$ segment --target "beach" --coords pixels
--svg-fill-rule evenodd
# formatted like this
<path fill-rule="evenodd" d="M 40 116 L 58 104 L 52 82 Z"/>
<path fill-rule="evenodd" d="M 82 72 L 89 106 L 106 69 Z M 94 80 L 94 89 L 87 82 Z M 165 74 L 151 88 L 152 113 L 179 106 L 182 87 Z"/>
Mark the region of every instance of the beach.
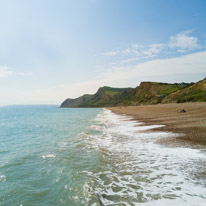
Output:
<path fill-rule="evenodd" d="M 173 132 L 178 134 L 177 136 L 165 139 L 158 140 L 159 143 L 165 144 L 173 146 L 200 146 L 204 147 L 206 144 L 206 102 L 196 102 L 194 103 L 188 103 L 174 104 L 176 103 L 168 104 L 149 105 L 139 106 L 117 107 L 113 107 L 107 108 L 115 113 L 128 115 L 133 117 L 134 119 L 147 125 L 166 125 L 163 127 L 152 130 Z"/>

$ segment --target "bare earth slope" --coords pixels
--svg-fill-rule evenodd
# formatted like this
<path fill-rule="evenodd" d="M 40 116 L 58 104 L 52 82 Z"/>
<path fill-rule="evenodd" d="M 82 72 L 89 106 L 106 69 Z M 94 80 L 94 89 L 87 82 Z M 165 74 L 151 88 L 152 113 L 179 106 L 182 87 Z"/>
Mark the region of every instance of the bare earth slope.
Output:
<path fill-rule="evenodd" d="M 132 116 L 139 121 L 143 122 L 147 124 L 162 124 L 167 126 L 157 130 L 171 131 L 183 135 L 181 135 L 171 139 L 166 139 L 171 143 L 177 143 L 178 141 L 182 141 L 186 143 L 191 142 L 192 144 L 197 143 L 197 144 L 206 145 L 206 102 L 199 103 L 201 102 L 194 102 L 196 103 L 167 104 L 149 105 L 141 106 L 117 107 L 110 107 L 109 109 L 116 113 L 124 114 Z M 178 111 L 183 109 L 187 112 L 182 113 Z"/>

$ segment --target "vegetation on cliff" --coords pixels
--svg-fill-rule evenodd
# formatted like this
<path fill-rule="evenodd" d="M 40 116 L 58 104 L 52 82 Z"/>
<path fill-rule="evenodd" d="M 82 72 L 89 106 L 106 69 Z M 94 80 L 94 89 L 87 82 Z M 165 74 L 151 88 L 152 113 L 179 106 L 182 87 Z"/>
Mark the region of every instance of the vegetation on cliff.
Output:
<path fill-rule="evenodd" d="M 188 87 L 178 90 L 177 91 L 172 93 L 164 98 L 162 102 L 163 103 L 175 103 L 192 102 L 202 102 L 206 101 L 206 78 L 194 84 L 192 84 Z"/>
<path fill-rule="evenodd" d="M 98 89 L 98 91 L 93 95 L 84 95 L 78 98 L 74 99 L 66 99 L 61 105 L 61 107 L 99 107 L 115 105 L 113 102 L 113 104 L 111 103 L 115 97 L 116 96 L 120 95 L 126 92 L 126 93 L 134 89 L 130 88 L 114 88 L 105 86 Z"/>
<path fill-rule="evenodd" d="M 95 107 L 118 106 L 143 105 L 163 103 L 170 103 L 174 102 L 176 103 L 196 101 L 206 101 L 206 79 L 203 80 L 196 83 L 176 83 L 172 84 L 155 82 L 142 82 L 138 87 L 134 88 L 121 88 L 103 87 L 99 88 L 97 92 L 93 95 L 84 95 L 78 98 L 74 99 L 68 99 L 64 101 L 61 105 L 61 107 Z"/>

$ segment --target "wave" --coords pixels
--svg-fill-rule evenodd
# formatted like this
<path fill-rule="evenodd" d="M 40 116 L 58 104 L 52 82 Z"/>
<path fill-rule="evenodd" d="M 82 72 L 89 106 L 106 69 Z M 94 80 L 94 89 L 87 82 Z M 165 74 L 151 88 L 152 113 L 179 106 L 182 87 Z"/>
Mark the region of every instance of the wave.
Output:
<path fill-rule="evenodd" d="M 86 171 L 88 180 L 84 186 L 85 192 L 89 194 L 93 191 L 98 194 L 101 202 L 106 205 L 137 205 L 141 202 L 141 205 L 170 205 L 175 203 L 177 205 L 200 205 L 204 203 L 206 198 L 206 191 L 205 186 L 192 176 L 198 168 L 198 163 L 206 159 L 205 153 L 198 149 L 182 148 L 169 148 L 155 143 L 158 138 L 169 138 L 179 135 L 171 132 L 158 132 L 150 131 L 150 129 L 163 127 L 165 125 L 159 125 L 145 126 L 143 123 L 135 121 L 130 117 L 115 114 L 108 110 L 104 109 L 103 112 L 99 113 L 95 119 L 93 124 L 84 135 L 86 142 L 87 151 L 97 150 L 99 154 L 97 167 L 92 171 Z"/>

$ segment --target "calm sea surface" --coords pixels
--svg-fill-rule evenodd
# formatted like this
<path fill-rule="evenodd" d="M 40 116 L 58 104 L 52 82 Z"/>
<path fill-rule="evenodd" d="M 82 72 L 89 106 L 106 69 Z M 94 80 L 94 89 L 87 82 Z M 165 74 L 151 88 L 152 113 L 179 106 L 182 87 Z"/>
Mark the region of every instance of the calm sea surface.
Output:
<path fill-rule="evenodd" d="M 120 206 L 131 205 L 151 206 L 156 205 L 177 205 L 194 206 L 205 205 L 206 199 L 206 181 L 204 176 L 205 172 L 206 153 L 205 149 L 169 148 L 156 144 L 156 140 L 160 138 L 168 138 L 176 134 L 161 132 L 144 132 L 151 128 L 160 127 L 162 125 L 146 126 L 132 120 L 128 117 L 114 114 L 107 110 L 101 109 L 64 109 L 49 106 L 27 107 L 0 107 L 0 206 L 56 206 L 60 205 L 75 206 L 116 205 Z"/>

